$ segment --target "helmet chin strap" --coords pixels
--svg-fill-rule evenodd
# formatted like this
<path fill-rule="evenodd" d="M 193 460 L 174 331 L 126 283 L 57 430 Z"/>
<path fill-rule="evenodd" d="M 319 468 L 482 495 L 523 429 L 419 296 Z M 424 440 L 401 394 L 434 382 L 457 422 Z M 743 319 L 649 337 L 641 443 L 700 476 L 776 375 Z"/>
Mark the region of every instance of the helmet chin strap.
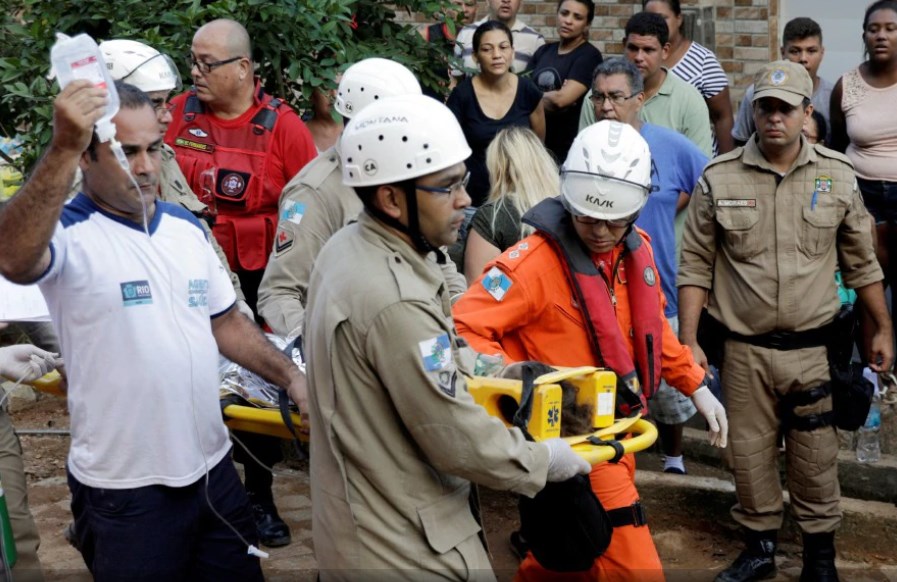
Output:
<path fill-rule="evenodd" d="M 417 189 L 412 186 L 403 185 L 408 213 L 408 226 L 404 225 L 397 219 L 387 214 L 366 201 L 364 205 L 367 212 L 377 219 L 395 229 L 408 235 L 415 249 L 424 254 L 434 253 L 438 264 L 445 264 L 446 260 L 445 254 L 438 247 L 431 244 L 421 233 L 419 225 L 419 215 L 417 201 Z"/>

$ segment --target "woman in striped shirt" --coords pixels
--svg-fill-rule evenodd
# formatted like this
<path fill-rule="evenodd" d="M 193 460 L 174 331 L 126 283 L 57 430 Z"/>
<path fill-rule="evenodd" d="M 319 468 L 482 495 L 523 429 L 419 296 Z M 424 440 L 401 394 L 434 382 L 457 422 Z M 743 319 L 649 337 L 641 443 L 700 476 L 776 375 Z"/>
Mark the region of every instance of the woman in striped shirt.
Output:
<path fill-rule="evenodd" d="M 679 0 L 643 0 L 643 10 L 663 16 L 669 28 L 669 53 L 663 64 L 674 74 L 696 87 L 705 99 L 710 113 L 710 119 L 714 130 L 713 147 L 714 155 L 727 152 L 735 148 L 731 133 L 733 124 L 733 114 L 728 86 L 728 79 L 718 60 L 712 51 L 682 35 L 681 30 L 683 19 Z"/>

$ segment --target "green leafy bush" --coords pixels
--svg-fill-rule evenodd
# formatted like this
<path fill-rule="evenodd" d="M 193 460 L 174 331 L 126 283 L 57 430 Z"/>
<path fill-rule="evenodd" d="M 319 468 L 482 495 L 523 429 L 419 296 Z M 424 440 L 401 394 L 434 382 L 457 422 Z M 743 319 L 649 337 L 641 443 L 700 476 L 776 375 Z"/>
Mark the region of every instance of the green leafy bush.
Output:
<path fill-rule="evenodd" d="M 420 13 L 436 21 L 451 4 L 450 0 L 396 0 L 389 3 L 373 0 L 115 0 L 8 0 L 2 19 L 0 53 L 0 132 L 8 138 L 20 132 L 24 137 L 24 153 L 17 163 L 24 169 L 30 166 L 49 142 L 52 130 L 52 100 L 59 88 L 45 77 L 49 71 L 49 52 L 58 31 L 73 35 L 84 31 L 99 41 L 114 38 L 127 38 L 142 41 L 173 57 L 188 87 L 191 83 L 185 61 L 195 30 L 207 21 L 224 16 L 244 23 L 252 39 L 258 71 L 269 93 L 286 98 L 296 109 L 304 109 L 314 87 L 333 87 L 334 77 L 350 63 L 374 55 L 399 61 L 417 73 L 422 82 L 435 87 L 438 80 L 427 64 L 444 57 L 441 46 L 426 44 L 411 25 L 397 21 L 396 12 Z"/>

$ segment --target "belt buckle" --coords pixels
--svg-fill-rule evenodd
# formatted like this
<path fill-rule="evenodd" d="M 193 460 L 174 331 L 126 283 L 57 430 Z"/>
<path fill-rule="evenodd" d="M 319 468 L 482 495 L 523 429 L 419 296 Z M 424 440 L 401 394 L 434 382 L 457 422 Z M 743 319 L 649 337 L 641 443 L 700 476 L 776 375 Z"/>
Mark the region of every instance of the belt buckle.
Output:
<path fill-rule="evenodd" d="M 767 345 L 772 349 L 779 350 L 783 350 L 786 345 L 787 332 L 773 331 L 768 334 L 768 338 Z"/>

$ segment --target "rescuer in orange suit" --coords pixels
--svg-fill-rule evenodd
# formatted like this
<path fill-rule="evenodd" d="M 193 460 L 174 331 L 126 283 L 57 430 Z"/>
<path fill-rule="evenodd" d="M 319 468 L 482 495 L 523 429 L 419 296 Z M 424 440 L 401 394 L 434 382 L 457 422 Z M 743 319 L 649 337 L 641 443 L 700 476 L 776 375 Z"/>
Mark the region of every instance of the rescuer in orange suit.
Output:
<path fill-rule="evenodd" d="M 613 370 L 618 375 L 618 410 L 626 414 L 640 409 L 662 379 L 690 397 L 709 423 L 711 443 L 724 448 L 728 431 L 724 408 L 708 389 L 706 371 L 696 363 L 689 348 L 680 344 L 664 317 L 661 287 L 648 236 L 633 225 L 650 192 L 651 161 L 648 145 L 633 127 L 613 121 L 602 121 L 583 130 L 575 140 L 561 173 L 561 196 L 541 202 L 523 217 L 537 231 L 495 259 L 452 309 L 458 331 L 480 353 L 502 355 L 507 363 L 535 359 L 556 366 L 595 365 Z M 529 552 L 517 573 L 517 580 L 663 580 L 662 566 L 652 540 L 634 482 L 635 458 L 627 453 L 616 463 L 595 464 L 590 476 L 592 487 L 615 524 L 611 545 L 587 572 L 562 574 L 544 569 Z"/>

